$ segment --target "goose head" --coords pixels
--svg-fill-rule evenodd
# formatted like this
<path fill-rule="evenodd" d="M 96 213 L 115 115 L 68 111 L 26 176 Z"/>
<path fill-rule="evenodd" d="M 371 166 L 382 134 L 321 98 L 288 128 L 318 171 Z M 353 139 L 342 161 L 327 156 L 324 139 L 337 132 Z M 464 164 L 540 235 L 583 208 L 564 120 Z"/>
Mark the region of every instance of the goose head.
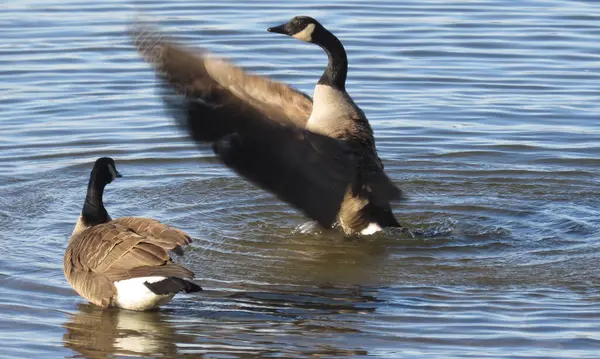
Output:
<path fill-rule="evenodd" d="M 103 187 L 107 184 L 111 183 L 115 179 L 123 176 L 117 171 L 116 167 L 115 162 L 112 158 L 108 157 L 102 157 L 97 159 L 92 170 L 91 179 L 95 184 Z"/>
<path fill-rule="evenodd" d="M 296 16 L 286 23 L 273 27 L 268 28 L 267 31 L 275 33 L 284 34 L 295 38 L 299 40 L 311 43 L 318 43 L 316 41 L 323 32 L 324 28 L 318 21 L 313 18 L 306 16 Z"/>
<path fill-rule="evenodd" d="M 284 34 L 306 42 L 315 44 L 322 48 L 328 55 L 328 65 L 319 81 L 317 85 L 326 85 L 341 91 L 345 93 L 345 83 L 347 75 L 348 67 L 347 55 L 343 45 L 339 39 L 317 21 L 313 18 L 306 16 L 296 16 L 286 23 L 273 27 L 268 28 L 267 31 L 271 32 Z M 312 101 L 318 101 L 314 97 Z"/>

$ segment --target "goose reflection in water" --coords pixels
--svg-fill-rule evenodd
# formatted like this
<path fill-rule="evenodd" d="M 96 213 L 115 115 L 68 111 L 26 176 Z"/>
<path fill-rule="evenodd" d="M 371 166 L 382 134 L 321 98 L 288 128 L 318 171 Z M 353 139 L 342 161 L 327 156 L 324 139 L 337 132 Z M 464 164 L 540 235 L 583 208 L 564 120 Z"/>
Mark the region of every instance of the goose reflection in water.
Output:
<path fill-rule="evenodd" d="M 66 331 L 63 337 L 64 347 L 69 348 L 87 358 L 108 358 L 116 355 L 153 357 L 158 355 L 162 358 L 178 358 L 176 341 L 184 341 L 167 320 L 168 316 L 159 311 L 139 312 L 115 309 L 101 309 L 87 303 L 79 305 L 78 312 L 74 315 L 63 325 Z"/>
<path fill-rule="evenodd" d="M 238 358 L 252 358 L 264 356 L 301 357 L 324 356 L 349 357 L 368 354 L 360 343 L 365 334 L 360 328 L 365 314 L 372 315 L 379 304 L 375 290 L 361 288 L 311 287 L 296 287 L 246 286 L 246 291 L 231 292 L 231 287 L 207 293 L 206 300 L 200 303 L 191 298 L 182 298 L 181 306 L 146 312 L 136 312 L 118 309 L 101 309 L 89 304 L 80 304 L 78 312 L 63 325 L 66 330 L 62 344 L 77 353 L 73 358 L 111 358 L 117 356 L 155 357 L 166 358 L 202 358 L 206 356 L 219 355 Z M 315 345 L 315 339 L 325 336 L 332 338 L 327 345 Z M 273 327 L 279 328 L 274 333 Z"/>

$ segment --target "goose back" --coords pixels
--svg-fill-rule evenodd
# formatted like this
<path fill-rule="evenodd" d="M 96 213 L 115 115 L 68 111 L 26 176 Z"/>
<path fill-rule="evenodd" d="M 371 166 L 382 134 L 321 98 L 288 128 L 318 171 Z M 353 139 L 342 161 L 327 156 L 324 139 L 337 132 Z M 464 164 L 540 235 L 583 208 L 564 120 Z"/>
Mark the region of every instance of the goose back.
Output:
<path fill-rule="evenodd" d="M 168 277 L 194 278 L 194 273 L 182 266 L 171 261 L 168 250 L 180 250 L 181 246 L 191 243 L 191 238 L 180 230 L 170 227 L 155 220 L 143 218 L 125 217 L 106 223 L 93 226 L 88 228 L 71 238 L 64 257 L 63 266 L 65 276 L 76 292 L 91 302 L 101 307 L 107 307 L 113 304 L 117 294 L 114 282 L 131 278 L 157 276 Z"/>

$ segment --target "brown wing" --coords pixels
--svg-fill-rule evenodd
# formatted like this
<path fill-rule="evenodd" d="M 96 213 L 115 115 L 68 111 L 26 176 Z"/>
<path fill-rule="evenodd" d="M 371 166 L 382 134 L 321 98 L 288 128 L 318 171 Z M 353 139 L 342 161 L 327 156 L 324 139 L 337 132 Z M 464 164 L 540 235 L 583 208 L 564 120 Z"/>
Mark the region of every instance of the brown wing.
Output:
<path fill-rule="evenodd" d="M 181 245 L 181 237 L 173 238 L 156 238 L 152 236 L 141 235 L 125 225 L 111 221 L 111 222 L 94 226 L 87 229 L 71 239 L 64 257 L 64 272 L 67 279 L 76 292 L 93 303 L 102 307 L 108 306 L 116 292 L 112 282 L 125 279 L 154 275 L 193 278 L 195 274 L 184 267 L 171 262 L 168 251 Z"/>
<path fill-rule="evenodd" d="M 192 238 L 186 233 L 176 228 L 169 226 L 151 218 L 131 217 L 121 217 L 113 221 L 113 223 L 123 225 L 134 231 L 136 233 L 143 236 L 150 237 L 153 239 L 152 243 L 159 245 L 163 248 L 167 248 L 168 250 L 172 250 L 179 255 L 184 255 L 181 247 L 192 243 Z"/>
<path fill-rule="evenodd" d="M 175 117 L 181 125 L 189 131 L 193 138 L 199 141 L 213 141 L 227 134 L 235 132 L 254 131 L 261 122 L 273 122 L 293 125 L 303 129 L 312 111 L 312 101 L 310 97 L 282 83 L 271 80 L 264 76 L 252 75 L 205 50 L 195 52 L 180 45 L 157 32 L 152 28 L 136 23 L 130 32 L 134 39 L 134 45 L 148 63 L 153 65 L 162 83 L 164 96 L 168 106 L 170 101 L 194 100 L 195 104 L 193 108 L 194 115 L 179 112 Z M 185 94 L 184 98 L 172 97 L 173 90 L 178 94 Z"/>
<path fill-rule="evenodd" d="M 335 221 L 348 186 L 364 183 L 356 176 L 359 165 L 357 158 L 342 141 L 303 130 L 312 109 L 312 102 L 309 97 L 285 85 L 260 76 L 251 75 L 206 51 L 195 53 L 158 34 L 152 28 L 136 25 L 132 31 L 135 46 L 148 62 L 154 65 L 160 80 L 160 89 L 167 108 L 179 124 L 187 130 L 192 138 L 199 142 L 214 142 L 213 148 L 223 162 L 247 179 L 303 211 L 307 215 L 327 227 Z M 399 191 L 386 176 L 373 176 L 373 181 L 367 181 L 371 189 L 374 202 L 386 204 L 394 197 L 399 197 Z"/>
<path fill-rule="evenodd" d="M 65 276 L 72 287 L 78 294 L 99 307 L 106 308 L 111 304 L 112 299 L 116 292 L 116 289 L 110 280 L 103 276 L 99 276 L 88 268 L 84 264 L 80 262 L 77 253 L 72 246 L 69 246 L 65 254 L 63 264 L 63 268 Z"/>

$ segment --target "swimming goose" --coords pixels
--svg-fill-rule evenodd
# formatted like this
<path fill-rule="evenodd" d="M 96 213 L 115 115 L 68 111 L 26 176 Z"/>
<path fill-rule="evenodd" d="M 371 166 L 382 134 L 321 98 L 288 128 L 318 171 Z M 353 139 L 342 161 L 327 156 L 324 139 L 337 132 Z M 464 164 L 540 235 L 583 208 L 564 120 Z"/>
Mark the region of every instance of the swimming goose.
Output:
<path fill-rule="evenodd" d="M 389 179 L 377 154 L 372 130 L 366 117 L 345 90 L 348 62 L 343 45 L 336 37 L 313 18 L 300 16 L 285 24 L 270 28 L 267 31 L 285 34 L 322 47 L 328 55 L 328 64 L 315 89 L 313 99 L 287 85 L 261 76 L 250 74 L 205 50 L 195 52 L 182 46 L 141 23 L 133 27 L 134 45 L 146 60 L 153 65 L 161 82 L 160 89 L 168 109 L 179 125 L 186 129 L 192 138 L 200 143 L 213 142 L 212 148 L 222 162 L 247 179 L 296 207 L 327 228 L 337 223 L 346 235 L 375 233 L 385 227 L 400 227 L 390 208 L 390 201 L 402 199 L 402 193 Z"/>
<path fill-rule="evenodd" d="M 63 268 L 66 279 L 77 293 L 95 305 L 102 307 L 117 307 L 133 310 L 147 310 L 166 304 L 179 292 L 196 292 L 202 288 L 191 281 L 195 274 L 186 268 L 173 262 L 169 255 L 168 250 L 183 255 L 181 247 L 192 242 L 190 236 L 180 230 L 165 225 L 154 219 L 133 217 L 124 217 L 112 220 L 105 208 L 102 199 L 105 186 L 121 176 L 117 170 L 113 158 L 103 157 L 96 161 L 91 173 L 83 209 L 71 236 L 64 257 Z"/>

